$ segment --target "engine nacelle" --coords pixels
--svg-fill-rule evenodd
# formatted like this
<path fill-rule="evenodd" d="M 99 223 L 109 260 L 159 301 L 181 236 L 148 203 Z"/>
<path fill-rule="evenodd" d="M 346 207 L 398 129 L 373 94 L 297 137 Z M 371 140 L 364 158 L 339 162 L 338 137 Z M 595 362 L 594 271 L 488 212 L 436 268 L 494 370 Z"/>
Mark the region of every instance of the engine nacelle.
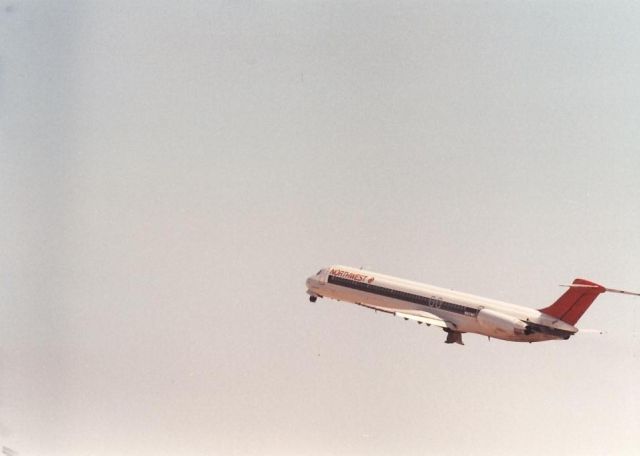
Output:
<path fill-rule="evenodd" d="M 486 309 L 481 309 L 477 316 L 479 324 L 489 330 L 495 330 L 510 335 L 528 335 L 533 331 L 522 321 L 516 318 L 494 310 Z"/>

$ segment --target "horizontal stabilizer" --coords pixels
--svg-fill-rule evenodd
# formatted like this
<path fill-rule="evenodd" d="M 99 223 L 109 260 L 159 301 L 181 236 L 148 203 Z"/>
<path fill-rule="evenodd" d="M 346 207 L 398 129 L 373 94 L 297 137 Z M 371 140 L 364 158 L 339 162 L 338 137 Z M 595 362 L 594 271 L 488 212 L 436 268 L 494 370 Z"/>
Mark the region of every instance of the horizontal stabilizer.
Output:
<path fill-rule="evenodd" d="M 608 288 L 604 289 L 608 292 L 618 293 L 623 294 L 638 296 L 640 296 L 640 293 L 632 292 L 623 290 Z"/>
<path fill-rule="evenodd" d="M 599 285 L 591 284 L 584 284 L 576 283 L 574 284 L 563 284 L 559 285 L 562 287 L 571 288 L 599 288 Z"/>
<path fill-rule="evenodd" d="M 574 280 L 572 284 L 560 286 L 569 288 L 559 299 L 550 306 L 538 310 L 541 312 L 571 325 L 574 325 L 586 311 L 599 294 L 606 292 L 610 292 L 636 296 L 640 296 L 640 293 L 632 292 L 624 290 L 609 288 L 587 280 L 578 278 Z"/>
<path fill-rule="evenodd" d="M 574 284 L 561 284 L 560 287 L 573 288 L 589 288 L 596 289 L 601 286 L 593 284 L 581 284 L 578 283 Z M 640 296 L 640 293 L 623 290 L 604 287 L 604 292 L 610 292 L 631 295 Z"/>
<path fill-rule="evenodd" d="M 605 331 L 597 329 L 578 329 L 580 330 L 576 333 L 579 334 L 601 334 L 599 335 L 605 334 Z"/>

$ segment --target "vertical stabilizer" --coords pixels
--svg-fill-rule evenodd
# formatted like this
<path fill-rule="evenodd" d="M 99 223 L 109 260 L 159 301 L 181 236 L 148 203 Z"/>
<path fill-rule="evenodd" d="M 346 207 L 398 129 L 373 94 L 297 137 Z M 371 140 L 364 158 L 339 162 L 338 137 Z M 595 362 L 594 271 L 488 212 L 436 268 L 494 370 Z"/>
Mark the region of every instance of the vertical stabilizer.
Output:
<path fill-rule="evenodd" d="M 567 291 L 554 303 L 550 306 L 543 309 L 539 309 L 540 312 L 563 321 L 571 325 L 575 325 L 576 323 L 586 311 L 598 295 L 606 291 L 606 288 L 598 284 L 579 278 L 574 280 Z"/>

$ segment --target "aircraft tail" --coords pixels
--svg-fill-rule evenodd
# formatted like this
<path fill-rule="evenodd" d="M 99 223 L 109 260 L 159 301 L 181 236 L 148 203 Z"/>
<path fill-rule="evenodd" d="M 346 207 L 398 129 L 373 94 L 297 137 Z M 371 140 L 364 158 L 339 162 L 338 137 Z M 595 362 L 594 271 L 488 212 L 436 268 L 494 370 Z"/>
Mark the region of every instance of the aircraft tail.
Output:
<path fill-rule="evenodd" d="M 600 294 L 606 291 L 611 291 L 600 285 L 583 279 L 576 278 L 571 285 L 567 285 L 569 288 L 559 299 L 550 306 L 543 309 L 539 309 L 540 312 L 561 320 L 571 325 L 575 325 L 593 302 Z"/>

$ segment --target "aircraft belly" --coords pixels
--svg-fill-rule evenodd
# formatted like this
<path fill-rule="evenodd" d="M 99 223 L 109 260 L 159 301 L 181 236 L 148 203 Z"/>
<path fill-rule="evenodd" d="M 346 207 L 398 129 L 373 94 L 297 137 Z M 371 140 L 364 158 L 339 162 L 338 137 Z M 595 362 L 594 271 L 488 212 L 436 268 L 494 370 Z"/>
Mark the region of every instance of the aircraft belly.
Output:
<path fill-rule="evenodd" d="M 477 323 L 474 330 L 469 331 L 492 338 L 508 341 L 521 342 L 538 342 L 557 339 L 559 338 L 546 334 L 537 333 L 527 334 L 523 334 L 507 333 L 496 328 L 492 329 L 489 329 Z"/>
<path fill-rule="evenodd" d="M 488 328 L 481 325 L 475 317 L 466 316 L 443 311 L 430 310 L 430 312 L 448 321 L 454 322 L 458 331 L 465 333 L 473 333 L 507 341 L 524 342 L 538 342 L 550 340 L 557 340 L 559 337 L 547 334 L 538 333 L 526 334 L 507 333 L 497 328 Z"/>

